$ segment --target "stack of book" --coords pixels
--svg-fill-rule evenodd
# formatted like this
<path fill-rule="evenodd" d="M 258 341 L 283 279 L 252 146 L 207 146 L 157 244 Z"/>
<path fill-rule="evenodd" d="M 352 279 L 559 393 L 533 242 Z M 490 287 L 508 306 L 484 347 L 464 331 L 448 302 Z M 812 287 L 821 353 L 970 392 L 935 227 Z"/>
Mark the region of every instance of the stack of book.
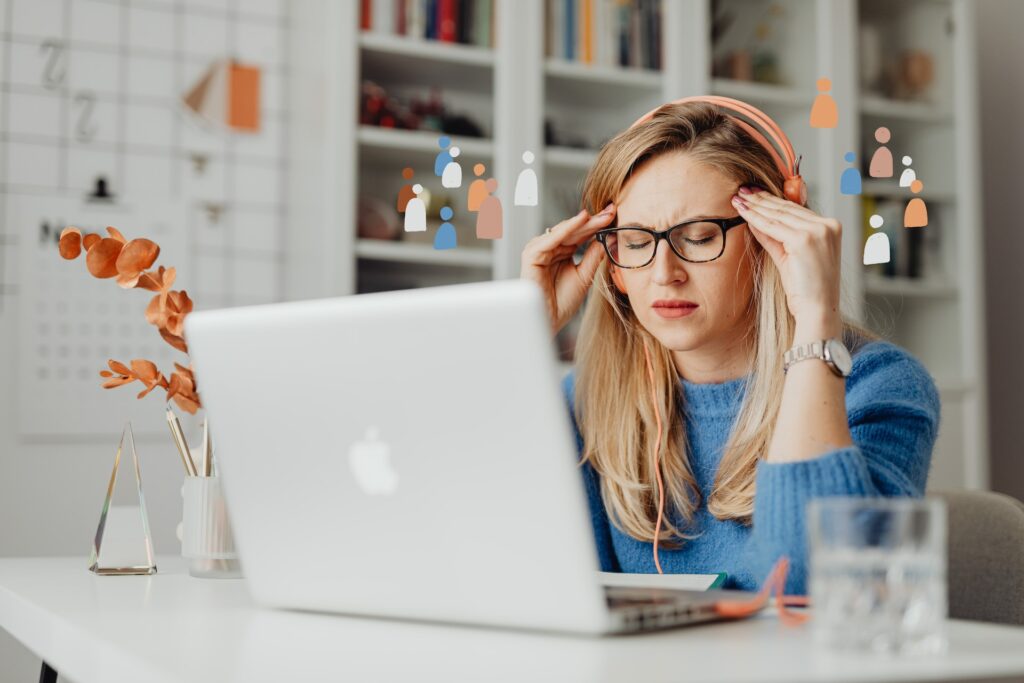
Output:
<path fill-rule="evenodd" d="M 546 50 L 549 57 L 600 66 L 641 68 L 655 70 L 661 69 L 661 0 L 546 0 Z"/>
<path fill-rule="evenodd" d="M 372 32 L 486 47 L 492 47 L 494 43 L 493 26 L 494 0 L 361 0 L 361 29 Z"/>

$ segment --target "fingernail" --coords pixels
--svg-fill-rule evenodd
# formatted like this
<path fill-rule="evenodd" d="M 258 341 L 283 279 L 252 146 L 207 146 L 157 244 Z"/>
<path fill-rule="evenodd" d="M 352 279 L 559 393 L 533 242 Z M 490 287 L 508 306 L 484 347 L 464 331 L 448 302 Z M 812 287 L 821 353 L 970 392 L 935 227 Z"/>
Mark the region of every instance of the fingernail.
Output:
<path fill-rule="evenodd" d="M 582 209 L 581 210 L 576 216 L 579 217 L 584 215 L 585 214 L 586 214 L 586 208 Z"/>
<path fill-rule="evenodd" d="M 733 195 L 732 200 L 733 204 L 743 209 L 747 209 L 748 207 L 747 203 L 741 198 L 737 195 Z"/>
<path fill-rule="evenodd" d="M 750 194 L 754 192 L 754 190 L 752 187 L 744 185 L 739 188 L 739 193 L 744 194 Z"/>
<path fill-rule="evenodd" d="M 610 213 L 614 204 L 615 203 L 611 202 L 601 211 L 601 214 L 605 214 Z"/>

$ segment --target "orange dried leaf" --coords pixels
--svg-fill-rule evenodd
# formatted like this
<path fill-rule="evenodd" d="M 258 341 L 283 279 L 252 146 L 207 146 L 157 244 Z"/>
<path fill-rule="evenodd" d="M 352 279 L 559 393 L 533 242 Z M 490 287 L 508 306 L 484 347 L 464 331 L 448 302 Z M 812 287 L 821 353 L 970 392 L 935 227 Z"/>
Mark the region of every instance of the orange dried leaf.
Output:
<path fill-rule="evenodd" d="M 162 338 L 173 347 L 184 353 L 188 352 L 185 340 L 180 336 L 174 335 L 170 333 L 162 327 L 159 331 Z"/>
<path fill-rule="evenodd" d="M 201 406 L 197 397 L 194 398 L 181 395 L 176 395 L 173 400 L 182 410 L 190 414 L 195 414 Z"/>
<path fill-rule="evenodd" d="M 136 381 L 133 377 L 115 377 L 108 380 L 102 384 L 102 388 L 113 388 Z"/>
<path fill-rule="evenodd" d="M 121 232 L 112 226 L 108 226 L 107 230 L 111 238 L 117 240 L 123 244 L 127 241 Z"/>
<path fill-rule="evenodd" d="M 81 232 L 77 227 L 69 226 L 62 231 L 59 241 L 59 250 L 60 254 L 64 259 L 71 260 L 75 259 L 81 254 L 82 240 Z"/>
<path fill-rule="evenodd" d="M 128 289 L 135 288 L 139 279 L 139 273 L 119 273 L 116 278 L 116 282 L 118 286 L 124 289 Z"/>
<path fill-rule="evenodd" d="M 163 303 L 164 297 L 158 294 L 151 299 L 145 311 L 145 315 L 147 322 L 158 327 L 163 327 L 167 315 Z"/>
<path fill-rule="evenodd" d="M 113 277 L 117 275 L 116 261 L 124 244 L 112 238 L 103 238 L 88 251 L 86 259 L 88 270 L 95 277 L 103 279 Z"/>
<path fill-rule="evenodd" d="M 143 359 L 133 359 L 131 362 L 131 369 L 138 378 L 144 382 L 148 383 L 156 380 L 160 374 L 154 362 Z"/>
<path fill-rule="evenodd" d="M 116 373 L 122 375 L 127 375 L 131 374 L 131 370 L 123 364 L 115 360 L 111 359 L 108 362 L 108 367 Z"/>
<path fill-rule="evenodd" d="M 160 281 L 156 279 L 155 273 L 150 272 L 142 272 L 139 276 L 136 286 L 139 288 L 151 291 L 159 291 L 161 287 Z"/>
<path fill-rule="evenodd" d="M 82 242 L 83 246 L 87 251 L 91 248 L 102 239 L 100 235 L 95 233 L 89 233 L 83 237 Z"/>
<path fill-rule="evenodd" d="M 142 273 L 154 263 L 160 252 L 159 245 L 147 239 L 135 239 L 124 245 L 116 261 L 116 267 L 119 275 L 118 284 L 126 288 L 134 287 L 138 281 Z"/>

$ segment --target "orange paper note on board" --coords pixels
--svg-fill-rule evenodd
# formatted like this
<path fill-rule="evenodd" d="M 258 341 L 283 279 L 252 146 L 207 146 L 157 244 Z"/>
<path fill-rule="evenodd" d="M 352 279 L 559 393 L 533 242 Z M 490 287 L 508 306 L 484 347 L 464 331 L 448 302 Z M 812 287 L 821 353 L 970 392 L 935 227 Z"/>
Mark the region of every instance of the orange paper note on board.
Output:
<path fill-rule="evenodd" d="M 207 121 L 224 126 L 231 130 L 250 133 L 260 131 L 260 86 L 261 72 L 259 67 L 246 65 L 227 59 L 214 62 L 202 76 L 182 98 L 187 107 Z"/>
<path fill-rule="evenodd" d="M 260 127 L 260 71 L 258 67 L 247 66 L 232 62 L 230 69 L 229 88 L 228 125 L 235 130 L 258 131 Z"/>

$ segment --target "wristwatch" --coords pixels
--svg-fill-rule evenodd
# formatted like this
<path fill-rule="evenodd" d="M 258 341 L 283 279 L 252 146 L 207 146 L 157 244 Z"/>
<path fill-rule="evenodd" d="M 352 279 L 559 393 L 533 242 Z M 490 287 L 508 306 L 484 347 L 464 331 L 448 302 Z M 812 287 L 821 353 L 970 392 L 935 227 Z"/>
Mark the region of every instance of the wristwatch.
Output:
<path fill-rule="evenodd" d="M 852 368 L 852 358 L 846 346 L 838 338 L 831 338 L 797 345 L 786 351 L 784 355 L 784 372 L 788 372 L 788 370 L 794 363 L 811 358 L 817 358 L 823 360 L 837 376 L 848 377 Z"/>

